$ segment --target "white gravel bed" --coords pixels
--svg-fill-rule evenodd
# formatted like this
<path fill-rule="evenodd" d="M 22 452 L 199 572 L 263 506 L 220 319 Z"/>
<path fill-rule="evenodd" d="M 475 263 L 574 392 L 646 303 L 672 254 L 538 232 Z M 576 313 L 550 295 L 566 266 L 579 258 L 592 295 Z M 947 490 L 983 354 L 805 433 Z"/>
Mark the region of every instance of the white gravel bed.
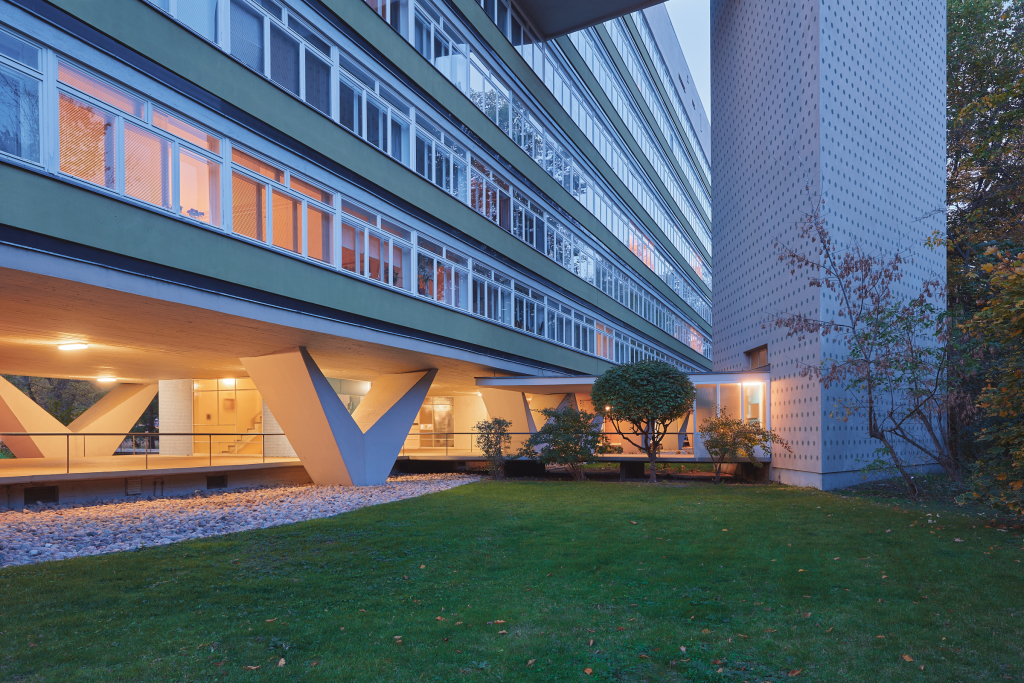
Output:
<path fill-rule="evenodd" d="M 456 474 L 427 474 L 392 477 L 383 485 L 366 487 L 294 486 L 219 492 L 203 492 L 184 497 L 86 504 L 73 504 L 0 512 L 0 567 L 123 551 L 333 516 L 367 506 L 387 503 L 445 490 L 481 480 L 479 476 Z"/>

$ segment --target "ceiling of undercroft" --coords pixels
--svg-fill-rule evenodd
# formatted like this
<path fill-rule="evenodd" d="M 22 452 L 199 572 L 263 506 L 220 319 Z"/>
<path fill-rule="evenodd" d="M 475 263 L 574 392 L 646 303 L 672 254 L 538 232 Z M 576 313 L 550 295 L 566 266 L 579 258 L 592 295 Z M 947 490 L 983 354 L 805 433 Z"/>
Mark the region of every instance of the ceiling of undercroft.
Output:
<path fill-rule="evenodd" d="M 262 355 L 304 345 L 326 376 L 371 381 L 379 375 L 437 368 L 439 372 L 430 393 L 436 395 L 476 393 L 475 377 L 504 374 L 487 365 L 273 323 L 16 270 L 0 269 L 0 373 L 6 374 L 87 379 L 108 376 L 132 382 L 166 379 L 239 377 L 247 375 L 238 358 Z M 61 352 L 56 346 L 73 342 L 88 343 L 88 349 Z"/>

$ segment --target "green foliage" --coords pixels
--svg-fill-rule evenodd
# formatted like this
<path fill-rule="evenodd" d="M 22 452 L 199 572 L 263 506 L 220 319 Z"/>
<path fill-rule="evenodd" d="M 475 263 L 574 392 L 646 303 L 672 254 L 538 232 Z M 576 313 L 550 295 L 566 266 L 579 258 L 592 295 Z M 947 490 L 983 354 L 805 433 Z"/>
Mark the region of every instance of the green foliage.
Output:
<path fill-rule="evenodd" d="M 595 452 L 603 436 L 599 426 L 594 423 L 596 415 L 570 406 L 559 408 L 550 408 L 540 411 L 548 421 L 534 434 L 525 441 L 520 451 L 520 456 L 534 459 L 546 465 L 551 464 L 565 466 L 577 482 L 586 479 L 582 466 L 595 460 Z"/>
<path fill-rule="evenodd" d="M 654 464 L 671 422 L 688 417 L 695 399 L 696 391 L 688 376 L 670 364 L 660 361 L 645 360 L 611 368 L 595 381 L 591 393 L 597 411 L 604 410 L 605 419 L 609 419 L 618 434 L 646 453 L 651 464 L 651 482 L 656 480 Z"/>
<path fill-rule="evenodd" d="M 477 445 L 488 459 L 493 479 L 500 479 L 504 474 L 504 467 L 509 455 L 508 451 L 511 447 L 511 435 L 509 429 L 511 422 L 502 418 L 495 417 L 488 420 L 478 422 L 475 427 L 478 433 L 476 439 Z"/>
<path fill-rule="evenodd" d="M 788 443 L 773 431 L 765 429 L 758 420 L 747 421 L 729 416 L 725 411 L 715 405 L 712 415 L 704 419 L 698 428 L 704 445 L 710 456 L 714 467 L 716 485 L 721 479 L 722 465 L 728 460 L 744 459 L 758 467 L 762 467 L 762 463 L 756 459 L 756 449 L 761 448 L 770 458 L 772 451 L 772 444 L 777 444 L 791 453 Z"/>
<path fill-rule="evenodd" d="M 1024 514 L 1024 253 L 1014 256 L 992 249 L 989 254 L 995 257 L 995 263 L 985 265 L 993 294 L 984 307 L 965 327 L 984 349 L 1000 360 L 987 372 L 987 386 L 982 390 L 979 404 L 986 418 L 978 440 L 986 448 L 972 470 L 971 484 L 975 487 L 963 498 L 979 500 Z"/>

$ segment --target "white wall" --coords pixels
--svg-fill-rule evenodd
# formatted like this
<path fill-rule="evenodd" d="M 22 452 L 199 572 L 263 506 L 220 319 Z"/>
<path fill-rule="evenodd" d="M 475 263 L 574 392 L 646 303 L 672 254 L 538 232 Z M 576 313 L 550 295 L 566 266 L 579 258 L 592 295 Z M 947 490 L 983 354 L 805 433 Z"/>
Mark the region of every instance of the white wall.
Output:
<path fill-rule="evenodd" d="M 768 343 L 772 382 L 772 426 L 791 443 L 794 453 L 774 458 L 773 479 L 830 488 L 829 478 L 845 481 L 871 457 L 876 446 L 869 441 L 863 422 L 840 423 L 827 415 L 837 393 L 799 376 L 801 364 L 819 365 L 824 354 L 843 354 L 846 350 L 816 337 L 802 342 L 762 324 L 775 313 L 796 312 L 829 318 L 836 303 L 819 289 L 809 288 L 803 275 L 794 276 L 773 254 L 777 238 L 801 250 L 794 226 L 812 208 L 805 186 L 824 199 L 824 215 L 834 241 L 849 244 L 858 239 L 869 250 L 911 249 L 917 264 L 909 269 L 903 292 L 910 293 L 928 270 L 944 276 L 944 254 L 924 248 L 924 239 L 932 230 L 944 231 L 945 181 L 945 4 L 940 0 L 911 0 L 905 3 L 773 2 L 766 0 L 718 0 L 712 3 L 712 158 L 714 219 L 714 371 L 744 370 L 744 352 Z"/>
<path fill-rule="evenodd" d="M 159 380 L 158 403 L 159 431 L 163 433 L 183 433 L 190 434 L 193 430 L 193 383 L 191 379 L 182 380 Z M 191 436 L 160 436 L 159 451 L 161 455 L 193 455 L 193 440 Z"/>

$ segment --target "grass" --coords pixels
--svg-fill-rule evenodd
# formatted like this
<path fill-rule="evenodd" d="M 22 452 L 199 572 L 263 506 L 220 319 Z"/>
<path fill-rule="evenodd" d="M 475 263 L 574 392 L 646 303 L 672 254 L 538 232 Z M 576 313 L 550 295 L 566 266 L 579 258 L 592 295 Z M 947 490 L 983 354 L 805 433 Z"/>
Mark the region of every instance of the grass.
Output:
<path fill-rule="evenodd" d="M 1024 681 L 1022 540 L 1018 530 L 1000 531 L 973 517 L 899 505 L 781 486 L 530 482 L 483 482 L 422 498 L 365 509 L 330 519 L 127 553 L 0 570 L 1 679 L 10 681 L 285 680 L 324 681 Z"/>

